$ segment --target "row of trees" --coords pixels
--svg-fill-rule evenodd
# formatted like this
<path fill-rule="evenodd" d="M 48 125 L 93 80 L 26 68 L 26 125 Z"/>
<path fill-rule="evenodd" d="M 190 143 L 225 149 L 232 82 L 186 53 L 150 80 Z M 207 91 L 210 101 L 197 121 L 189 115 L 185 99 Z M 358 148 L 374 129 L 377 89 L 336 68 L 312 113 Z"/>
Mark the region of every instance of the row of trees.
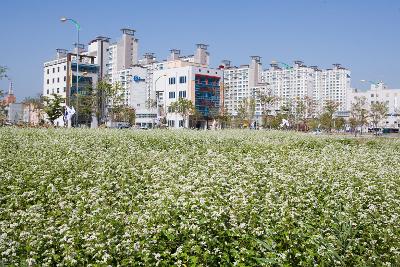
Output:
<path fill-rule="evenodd" d="M 322 110 L 318 108 L 314 100 L 308 97 L 302 98 L 296 98 L 282 106 L 276 111 L 276 105 L 280 99 L 269 94 L 260 94 L 255 98 L 245 98 L 238 104 L 236 117 L 231 115 L 226 108 L 222 108 L 219 112 L 210 115 L 210 119 L 217 120 L 221 127 L 245 128 L 253 125 L 256 120 L 255 115 L 256 107 L 258 104 L 261 110 L 262 118 L 261 124 L 264 128 L 277 129 L 283 128 L 296 130 L 323 129 L 330 132 L 334 129 L 340 130 L 347 126 L 351 128 L 355 133 L 358 128 L 362 132 L 362 126 L 370 125 L 377 129 L 380 122 L 387 116 L 388 110 L 386 103 L 382 102 L 375 102 L 369 105 L 368 104 L 365 97 L 356 97 L 351 106 L 350 116 L 347 120 L 342 117 L 336 116 L 340 104 L 331 100 L 325 101 Z M 197 119 L 196 111 L 190 101 L 181 99 L 172 104 L 170 110 L 174 112 L 180 113 L 186 121 L 189 117 L 192 119 Z M 282 125 L 282 121 L 287 121 L 287 125 Z"/>
<path fill-rule="evenodd" d="M 121 86 L 119 83 L 112 85 L 103 80 L 99 82 L 95 88 L 89 86 L 77 94 L 72 95 L 70 99 L 69 106 L 73 106 L 78 112 L 78 124 L 84 124 L 89 126 L 93 120 L 95 120 L 101 123 L 106 123 L 107 121 L 116 122 L 125 122 L 133 125 L 135 122 L 135 110 L 132 108 L 124 104 L 123 97 L 121 93 Z M 45 116 L 52 125 L 54 121 L 63 116 L 65 109 L 64 104 L 66 100 L 57 94 L 52 94 L 51 96 L 47 97 L 40 95 L 36 97 L 31 97 L 24 99 L 23 103 L 30 106 L 32 112 L 38 112 L 41 122 L 44 122 Z M 0 117 L 6 113 L 1 111 L 5 109 L 4 103 L 0 101 Z M 4 77 L 5 69 L 0 68 L 0 77 Z M 3 92 L 0 90 L 0 98 L 3 98 Z"/>
<path fill-rule="evenodd" d="M 6 120 L 6 113 L 5 106 L 6 108 L 4 101 L 1 100 L 4 96 L 4 93 L 1 88 L 0 90 L 0 125 L 4 124 L 4 123 Z M 0 66 L 0 80 L 1 80 L 6 77 L 6 73 L 7 69 L 5 66 Z"/>

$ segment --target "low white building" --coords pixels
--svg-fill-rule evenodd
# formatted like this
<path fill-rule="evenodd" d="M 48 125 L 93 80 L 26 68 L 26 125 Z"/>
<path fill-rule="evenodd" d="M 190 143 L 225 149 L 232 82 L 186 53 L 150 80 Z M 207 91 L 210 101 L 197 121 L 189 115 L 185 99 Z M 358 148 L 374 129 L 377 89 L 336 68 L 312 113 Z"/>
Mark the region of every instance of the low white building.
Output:
<path fill-rule="evenodd" d="M 349 100 L 347 103 L 347 108 L 350 112 L 352 103 L 356 102 L 356 97 L 365 97 L 368 110 L 370 107 L 370 105 L 376 102 L 382 102 L 386 104 L 388 108 L 388 113 L 386 118 L 382 120 L 378 126 L 385 128 L 400 128 L 400 89 L 389 89 L 382 81 L 377 83 L 371 83 L 370 89 L 366 91 L 356 90 L 358 89 L 353 89 L 350 94 Z"/>

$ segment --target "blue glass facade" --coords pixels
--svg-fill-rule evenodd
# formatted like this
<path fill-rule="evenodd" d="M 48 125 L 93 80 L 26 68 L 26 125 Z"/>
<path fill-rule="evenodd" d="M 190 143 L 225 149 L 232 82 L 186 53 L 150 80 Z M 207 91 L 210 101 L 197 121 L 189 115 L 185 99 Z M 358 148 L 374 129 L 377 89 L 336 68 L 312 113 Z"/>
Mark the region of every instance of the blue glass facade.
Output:
<path fill-rule="evenodd" d="M 220 77 L 197 74 L 195 76 L 195 107 L 197 111 L 204 117 L 212 117 L 218 114 L 220 106 Z"/>

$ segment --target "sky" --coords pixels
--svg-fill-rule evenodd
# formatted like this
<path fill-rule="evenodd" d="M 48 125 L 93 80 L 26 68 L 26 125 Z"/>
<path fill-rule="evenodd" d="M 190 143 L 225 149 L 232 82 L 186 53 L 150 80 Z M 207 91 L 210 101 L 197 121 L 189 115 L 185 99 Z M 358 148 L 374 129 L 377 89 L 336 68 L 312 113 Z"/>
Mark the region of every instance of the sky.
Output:
<path fill-rule="evenodd" d="M 137 30 L 135 34 L 139 41 L 139 55 L 153 51 L 159 60 L 165 59 L 172 48 L 181 49 L 183 55 L 193 54 L 196 43 L 204 43 L 209 45 L 210 59 L 211 66 L 217 67 L 223 59 L 231 60 L 234 65 L 249 64 L 251 55 L 261 56 L 264 69 L 268 67 L 272 60 L 291 64 L 294 60 L 302 60 L 307 65 L 316 65 L 322 68 L 329 68 L 334 63 L 339 63 L 352 71 L 352 88 L 368 89 L 370 85 L 359 80 L 383 81 L 391 88 L 400 88 L 400 1 L 396 0 L 205 0 L 198 1 L 190 0 L 121 0 L 115 1 L 93 0 L 71 0 L 67 1 L 53 0 L 0 0 L 0 65 L 9 67 L 8 74 L 14 82 L 14 90 L 18 100 L 41 93 L 43 84 L 43 62 L 53 59 L 57 48 L 72 49 L 76 39 L 76 31 L 72 24 L 59 22 L 63 16 L 77 20 L 81 25 L 81 42 L 86 44 L 98 35 L 110 37 L 115 42 L 121 35 L 120 29 L 126 27 Z M 9 81 L 2 79 L 0 83 L 0 89 L 7 90 Z"/>

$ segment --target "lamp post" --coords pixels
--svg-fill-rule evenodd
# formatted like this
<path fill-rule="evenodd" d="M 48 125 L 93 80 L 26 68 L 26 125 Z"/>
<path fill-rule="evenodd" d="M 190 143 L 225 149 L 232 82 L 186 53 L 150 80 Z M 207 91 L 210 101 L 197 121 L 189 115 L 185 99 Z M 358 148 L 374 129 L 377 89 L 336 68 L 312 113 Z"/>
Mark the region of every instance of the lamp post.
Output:
<path fill-rule="evenodd" d="M 76 61 L 77 65 L 76 74 L 77 78 L 76 79 L 76 86 L 77 102 L 76 113 L 75 117 L 75 121 L 76 127 L 78 124 L 78 102 L 79 84 L 79 34 L 81 26 L 80 25 L 76 20 L 69 18 L 63 17 L 60 19 L 62 23 L 63 22 L 69 21 L 73 23 L 74 24 L 77 31 L 77 35 L 76 54 Z"/>
<path fill-rule="evenodd" d="M 160 78 L 165 77 L 166 77 L 166 74 L 165 74 L 161 76 L 156 79 L 155 82 L 154 89 L 156 93 L 156 97 L 157 113 L 157 117 L 161 117 L 161 114 L 158 113 L 160 113 L 159 110 L 159 93 L 157 93 L 161 91 L 157 91 L 157 82 Z"/>

